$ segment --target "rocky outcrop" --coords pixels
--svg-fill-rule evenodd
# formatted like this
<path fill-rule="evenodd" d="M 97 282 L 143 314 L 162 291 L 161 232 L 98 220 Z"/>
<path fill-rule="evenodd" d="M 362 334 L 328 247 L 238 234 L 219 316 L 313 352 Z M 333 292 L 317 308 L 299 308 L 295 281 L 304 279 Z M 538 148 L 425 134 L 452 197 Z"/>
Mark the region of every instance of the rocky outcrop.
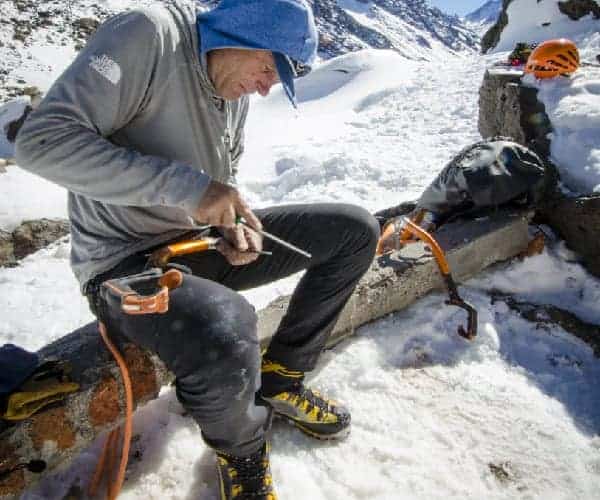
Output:
<path fill-rule="evenodd" d="M 65 220 L 61 220 L 39 219 L 41 220 L 26 221 L 17 227 L 12 233 L 5 231 L 0 231 L 0 266 L 11 266 L 16 265 L 19 260 L 49 245 L 69 233 L 69 223 Z"/>
<path fill-rule="evenodd" d="M 540 220 L 551 226 L 566 242 L 569 247 L 581 255 L 585 267 L 593 274 L 600 277 L 600 193 L 577 198 L 562 198 L 551 201 L 539 212 Z"/>
<path fill-rule="evenodd" d="M 484 54 L 497 45 L 500 40 L 501 34 L 508 23 L 508 18 L 507 11 L 508 7 L 513 0 L 503 0 L 502 6 L 502 10 L 496 22 L 484 35 L 481 42 L 481 52 Z"/>
<path fill-rule="evenodd" d="M 533 150 L 544 159 L 548 159 L 550 152 L 550 141 L 546 136 L 553 130 L 544 106 L 537 98 L 538 89 L 521 85 L 521 73 L 513 70 L 489 69 L 485 74 L 479 94 L 479 130 L 483 138 L 498 136 L 510 137 L 515 141 Z"/>
<path fill-rule="evenodd" d="M 578 20 L 588 15 L 592 14 L 595 19 L 600 19 L 600 4 L 594 0 L 570 0 L 566 1 L 559 1 L 558 6 L 559 10 L 573 20 Z"/>
<path fill-rule="evenodd" d="M 545 112 L 544 106 L 537 98 L 537 89 L 521 85 L 521 72 L 504 70 L 491 69 L 486 72 L 480 92 L 479 131 L 484 138 L 499 135 L 509 137 L 535 151 L 552 171 L 554 177 L 558 177 L 557 171 L 550 159 L 550 141 L 547 136 L 552 130 L 551 122 Z M 547 224 L 564 239 L 568 247 L 581 255 L 583 264 L 593 275 L 600 276 L 600 195 L 593 195 L 576 198 L 567 198 L 554 191 L 548 196 L 544 205 L 539 208 L 537 216 L 539 222 Z"/>

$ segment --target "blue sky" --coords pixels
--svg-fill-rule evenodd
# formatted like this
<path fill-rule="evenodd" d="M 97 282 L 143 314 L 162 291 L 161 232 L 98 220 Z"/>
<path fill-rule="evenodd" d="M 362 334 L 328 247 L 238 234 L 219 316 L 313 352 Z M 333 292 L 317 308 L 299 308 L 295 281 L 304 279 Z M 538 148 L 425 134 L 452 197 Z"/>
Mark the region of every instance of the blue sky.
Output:
<path fill-rule="evenodd" d="M 433 6 L 437 7 L 441 10 L 453 14 L 464 15 L 469 13 L 475 10 L 486 2 L 486 0 L 429 0 L 429 3 Z"/>

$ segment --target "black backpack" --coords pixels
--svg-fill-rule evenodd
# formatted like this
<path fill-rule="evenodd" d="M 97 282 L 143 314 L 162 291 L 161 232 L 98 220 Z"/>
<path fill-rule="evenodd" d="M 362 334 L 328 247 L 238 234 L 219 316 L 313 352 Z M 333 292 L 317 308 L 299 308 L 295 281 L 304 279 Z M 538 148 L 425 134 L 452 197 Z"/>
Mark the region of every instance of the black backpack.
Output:
<path fill-rule="evenodd" d="M 544 161 L 533 151 L 504 137 L 493 137 L 468 146 L 449 162 L 425 190 L 416 202 L 406 202 L 396 207 L 376 213 L 382 225 L 392 217 L 416 212 L 421 209 L 430 212 L 436 227 L 457 217 L 473 217 L 496 211 L 499 207 L 509 206 L 525 208 L 530 207 L 535 208 L 555 190 L 558 178 L 555 168 L 550 164 Z"/>
<path fill-rule="evenodd" d="M 447 164 L 441 172 L 425 190 L 417 202 L 417 208 L 422 208 L 434 213 L 438 224 L 459 215 L 475 214 L 496 209 L 507 204 L 524 207 L 536 207 L 555 187 L 557 179 L 550 166 L 544 163 L 537 154 L 525 147 L 505 138 L 493 138 L 478 142 L 466 148 Z"/>

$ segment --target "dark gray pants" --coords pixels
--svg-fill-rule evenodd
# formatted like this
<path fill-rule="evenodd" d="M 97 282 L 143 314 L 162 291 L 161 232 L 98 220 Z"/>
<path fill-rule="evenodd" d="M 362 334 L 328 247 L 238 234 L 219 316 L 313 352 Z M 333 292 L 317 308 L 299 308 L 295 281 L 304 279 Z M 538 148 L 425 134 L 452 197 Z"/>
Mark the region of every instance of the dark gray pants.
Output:
<path fill-rule="evenodd" d="M 104 280 L 140 272 L 145 266 L 145 256 L 137 255 L 126 259 L 114 269 L 96 278 L 89 289 L 99 315 L 111 334 L 120 334 L 137 344 L 156 353 L 175 375 L 177 396 L 184 407 L 197 421 L 208 444 L 218 450 L 235 455 L 247 455 L 257 450 L 262 444 L 270 423 L 270 409 L 262 403 L 257 394 L 261 385 L 259 344 L 256 329 L 256 316 L 253 308 L 237 291 L 263 285 L 305 269 L 305 273 L 295 290 L 286 313 L 282 320 L 265 356 L 291 369 L 305 372 L 313 369 L 340 312 L 373 259 L 379 231 L 377 220 L 362 208 L 340 204 L 284 205 L 256 211 L 266 230 L 313 254 L 311 261 L 265 238 L 264 249 L 274 252 L 272 256 L 262 256 L 247 266 L 231 266 L 217 251 L 194 254 L 173 260 L 190 268 L 193 275 L 185 275 L 183 286 L 171 292 L 169 311 L 161 315 L 133 316 L 122 313 L 118 307 L 111 307 L 93 290 Z"/>

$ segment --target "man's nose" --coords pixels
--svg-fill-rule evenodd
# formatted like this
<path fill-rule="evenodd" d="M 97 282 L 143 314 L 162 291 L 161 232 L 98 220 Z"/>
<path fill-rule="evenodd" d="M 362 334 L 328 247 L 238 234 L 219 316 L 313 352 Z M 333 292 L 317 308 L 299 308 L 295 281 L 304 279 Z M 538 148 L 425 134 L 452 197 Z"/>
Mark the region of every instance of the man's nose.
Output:
<path fill-rule="evenodd" d="M 266 97 L 269 93 L 272 86 L 274 82 L 269 80 L 261 80 L 257 82 L 257 90 L 260 95 L 264 97 Z"/>
<path fill-rule="evenodd" d="M 257 85 L 257 90 L 260 95 L 264 97 L 268 95 L 272 86 L 279 81 L 278 75 L 275 73 L 273 74 L 265 74 L 258 80 Z"/>

